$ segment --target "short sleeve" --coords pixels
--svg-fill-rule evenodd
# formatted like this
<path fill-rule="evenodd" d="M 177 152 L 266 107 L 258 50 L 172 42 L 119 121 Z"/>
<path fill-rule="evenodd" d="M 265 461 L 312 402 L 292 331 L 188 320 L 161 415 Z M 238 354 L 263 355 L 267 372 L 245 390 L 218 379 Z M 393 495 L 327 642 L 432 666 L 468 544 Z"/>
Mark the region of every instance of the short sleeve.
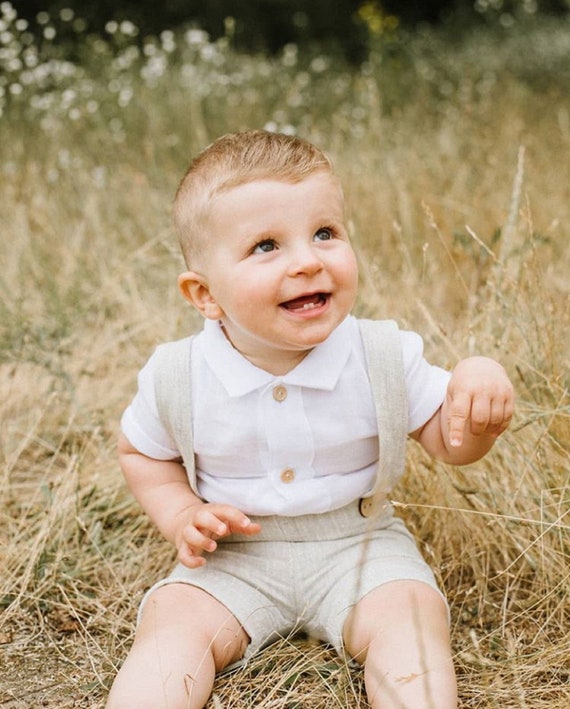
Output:
<path fill-rule="evenodd" d="M 144 455 L 159 460 L 172 460 L 180 457 L 180 453 L 177 449 L 176 445 L 159 419 L 154 388 L 154 378 L 156 359 L 154 353 L 138 374 L 138 391 L 130 404 L 124 412 L 121 421 L 121 430 L 134 448 Z"/>
<path fill-rule="evenodd" d="M 418 429 L 426 423 L 443 403 L 451 373 L 444 369 L 430 364 L 424 357 L 424 346 L 422 337 L 413 331 L 401 331 L 401 335 L 406 383 L 408 395 L 408 432 L 410 433 Z"/>

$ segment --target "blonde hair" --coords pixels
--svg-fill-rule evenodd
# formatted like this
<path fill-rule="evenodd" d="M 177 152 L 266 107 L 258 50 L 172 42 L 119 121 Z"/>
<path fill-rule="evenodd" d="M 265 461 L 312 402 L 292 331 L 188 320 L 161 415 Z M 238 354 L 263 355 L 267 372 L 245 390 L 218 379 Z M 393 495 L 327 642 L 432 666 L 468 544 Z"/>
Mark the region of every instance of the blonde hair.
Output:
<path fill-rule="evenodd" d="M 174 218 L 184 258 L 188 266 L 206 246 L 207 239 L 206 228 L 209 212 L 213 198 L 226 190 L 260 179 L 272 179 L 295 183 L 300 181 L 319 170 L 327 170 L 334 174 L 332 163 L 325 153 L 309 142 L 294 136 L 258 130 L 253 130 L 224 135 L 208 146 L 193 160 L 179 186 L 174 200 Z"/>

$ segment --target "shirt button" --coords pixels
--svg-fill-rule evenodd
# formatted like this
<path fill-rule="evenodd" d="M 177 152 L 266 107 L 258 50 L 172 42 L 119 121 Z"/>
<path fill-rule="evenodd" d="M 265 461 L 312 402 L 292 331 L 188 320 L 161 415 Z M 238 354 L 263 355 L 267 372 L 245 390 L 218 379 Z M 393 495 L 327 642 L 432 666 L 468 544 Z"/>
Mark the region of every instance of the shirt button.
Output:
<path fill-rule="evenodd" d="M 281 402 L 285 400 L 287 396 L 287 390 L 285 386 L 281 385 L 278 385 L 273 388 L 273 397 L 277 402 Z"/>
<path fill-rule="evenodd" d="M 281 480 L 284 484 L 288 484 L 294 481 L 295 477 L 295 472 L 294 470 L 290 468 L 286 468 L 281 472 L 280 476 Z"/>

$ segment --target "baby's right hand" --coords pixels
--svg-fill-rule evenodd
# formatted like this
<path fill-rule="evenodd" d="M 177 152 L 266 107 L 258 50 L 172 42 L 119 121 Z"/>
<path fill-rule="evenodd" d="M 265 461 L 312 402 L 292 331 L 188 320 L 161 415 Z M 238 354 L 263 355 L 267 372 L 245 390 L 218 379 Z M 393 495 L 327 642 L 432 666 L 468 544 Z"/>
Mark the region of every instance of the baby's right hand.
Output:
<path fill-rule="evenodd" d="M 196 568 L 205 564 L 206 560 L 202 555 L 204 551 L 212 553 L 218 547 L 215 540 L 231 534 L 239 534 L 254 535 L 260 532 L 260 525 L 252 522 L 245 514 L 231 505 L 202 502 L 185 509 L 178 515 L 175 542 L 178 552 L 179 561 L 184 565 L 190 568 Z"/>

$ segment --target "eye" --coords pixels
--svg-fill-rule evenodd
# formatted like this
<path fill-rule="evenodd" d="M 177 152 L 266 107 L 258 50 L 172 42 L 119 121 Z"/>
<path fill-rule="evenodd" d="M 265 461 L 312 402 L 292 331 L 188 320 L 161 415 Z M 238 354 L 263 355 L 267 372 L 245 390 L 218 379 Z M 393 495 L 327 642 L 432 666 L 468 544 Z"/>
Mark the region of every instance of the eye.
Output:
<path fill-rule="evenodd" d="M 315 241 L 326 241 L 330 240 L 334 238 L 334 234 L 331 228 L 325 227 L 320 229 L 315 233 L 313 237 Z"/>
<path fill-rule="evenodd" d="M 255 254 L 269 253 L 275 250 L 277 247 L 276 243 L 272 240 L 268 239 L 260 242 L 253 248 L 252 253 Z"/>

